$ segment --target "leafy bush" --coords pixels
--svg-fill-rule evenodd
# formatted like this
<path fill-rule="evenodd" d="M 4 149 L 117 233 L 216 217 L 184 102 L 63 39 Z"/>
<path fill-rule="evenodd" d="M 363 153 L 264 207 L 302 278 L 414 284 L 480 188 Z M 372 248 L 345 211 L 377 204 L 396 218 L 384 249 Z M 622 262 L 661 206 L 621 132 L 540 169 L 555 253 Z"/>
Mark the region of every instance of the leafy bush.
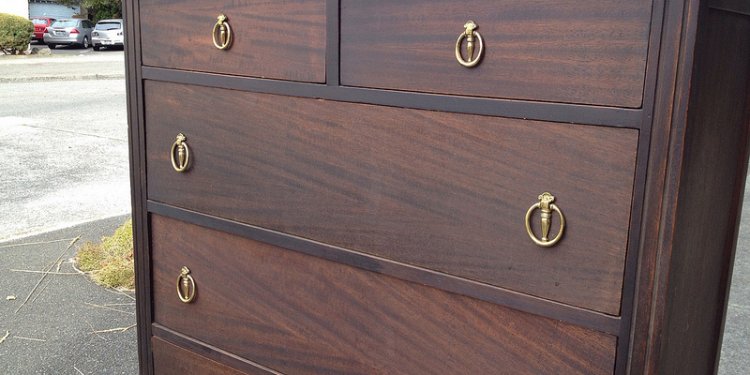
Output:
<path fill-rule="evenodd" d="M 89 13 L 94 13 L 93 21 L 96 22 L 99 20 L 103 19 L 122 18 L 122 0 L 83 0 L 82 5 L 88 9 Z"/>
<path fill-rule="evenodd" d="M 16 54 L 27 49 L 32 37 L 33 31 L 33 25 L 31 21 L 23 17 L 4 13 L 0 13 L 0 49 L 5 54 Z"/>

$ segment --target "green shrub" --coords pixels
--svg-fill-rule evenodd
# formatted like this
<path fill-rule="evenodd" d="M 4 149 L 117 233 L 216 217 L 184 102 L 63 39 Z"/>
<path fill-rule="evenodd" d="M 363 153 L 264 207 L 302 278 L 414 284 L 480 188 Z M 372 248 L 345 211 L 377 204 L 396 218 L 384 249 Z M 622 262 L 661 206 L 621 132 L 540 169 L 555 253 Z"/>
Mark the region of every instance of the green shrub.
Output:
<path fill-rule="evenodd" d="M 16 54 L 26 50 L 31 40 L 33 32 L 33 25 L 31 21 L 23 17 L 9 14 L 0 13 L 0 49 L 5 54 Z"/>

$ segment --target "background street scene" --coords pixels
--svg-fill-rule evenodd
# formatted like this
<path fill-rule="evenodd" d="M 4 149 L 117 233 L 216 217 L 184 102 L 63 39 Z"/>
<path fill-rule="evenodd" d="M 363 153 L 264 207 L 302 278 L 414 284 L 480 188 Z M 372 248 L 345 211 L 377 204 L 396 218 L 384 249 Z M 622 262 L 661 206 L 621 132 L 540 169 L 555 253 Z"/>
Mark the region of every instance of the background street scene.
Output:
<path fill-rule="evenodd" d="M 130 212 L 128 161 L 123 51 L 70 54 L 57 54 L 50 56 L 32 56 L 17 58 L 3 58 L 0 63 L 0 177 L 0 241 L 35 233 L 57 229 L 100 218 L 125 214 Z"/>
<path fill-rule="evenodd" d="M 99 287 L 75 271 L 71 260 L 80 244 L 107 236 L 128 217 L 131 208 L 129 175 L 123 51 L 94 52 L 90 49 L 60 48 L 50 52 L 43 46 L 34 44 L 40 53 L 28 56 L 0 57 L 0 340 L 0 374 L 137 374 L 135 310 L 132 294 Z M 740 233 L 719 374 L 745 375 L 750 367 L 750 189 L 746 189 Z"/>

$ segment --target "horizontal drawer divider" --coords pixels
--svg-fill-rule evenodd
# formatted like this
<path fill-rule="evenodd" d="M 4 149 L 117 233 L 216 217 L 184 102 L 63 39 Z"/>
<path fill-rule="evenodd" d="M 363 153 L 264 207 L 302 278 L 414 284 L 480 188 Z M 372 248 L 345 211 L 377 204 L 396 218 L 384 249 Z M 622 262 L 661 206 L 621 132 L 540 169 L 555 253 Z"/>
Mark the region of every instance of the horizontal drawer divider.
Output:
<path fill-rule="evenodd" d="M 613 335 L 619 335 L 622 322 L 621 318 L 560 303 L 475 281 L 428 269 L 358 252 L 300 237 L 200 213 L 149 200 L 147 204 L 148 211 L 154 213 L 208 228 L 218 230 L 339 263 L 458 294 L 509 307 L 517 310 L 547 317 L 576 325 L 593 330 Z"/>
<path fill-rule="evenodd" d="M 611 127 L 640 129 L 643 125 L 643 110 L 562 103 L 521 101 L 517 100 L 456 96 L 330 85 L 235 76 L 143 66 L 142 71 L 144 79 L 148 80 L 177 83 L 290 96 L 325 99 L 339 101 L 448 112 L 463 113 L 514 118 Z"/>
<path fill-rule="evenodd" d="M 194 339 L 156 323 L 152 323 L 152 331 L 155 336 L 177 346 L 188 350 L 217 362 L 221 363 L 250 374 L 268 374 L 283 375 L 282 373 L 266 367 L 250 360 L 233 354 L 198 340 Z"/>

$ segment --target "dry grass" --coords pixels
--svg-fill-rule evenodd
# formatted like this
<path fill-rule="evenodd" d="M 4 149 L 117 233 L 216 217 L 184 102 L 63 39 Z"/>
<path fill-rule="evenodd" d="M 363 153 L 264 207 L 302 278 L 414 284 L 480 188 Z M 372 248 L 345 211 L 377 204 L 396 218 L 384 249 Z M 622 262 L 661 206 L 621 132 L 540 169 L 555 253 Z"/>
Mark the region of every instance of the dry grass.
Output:
<path fill-rule="evenodd" d="M 133 250 L 132 221 L 128 221 L 118 228 L 112 236 L 103 238 L 99 244 L 85 243 L 79 250 L 76 259 L 79 269 L 90 274 L 91 278 L 98 284 L 111 288 L 134 289 L 134 273 Z"/>

